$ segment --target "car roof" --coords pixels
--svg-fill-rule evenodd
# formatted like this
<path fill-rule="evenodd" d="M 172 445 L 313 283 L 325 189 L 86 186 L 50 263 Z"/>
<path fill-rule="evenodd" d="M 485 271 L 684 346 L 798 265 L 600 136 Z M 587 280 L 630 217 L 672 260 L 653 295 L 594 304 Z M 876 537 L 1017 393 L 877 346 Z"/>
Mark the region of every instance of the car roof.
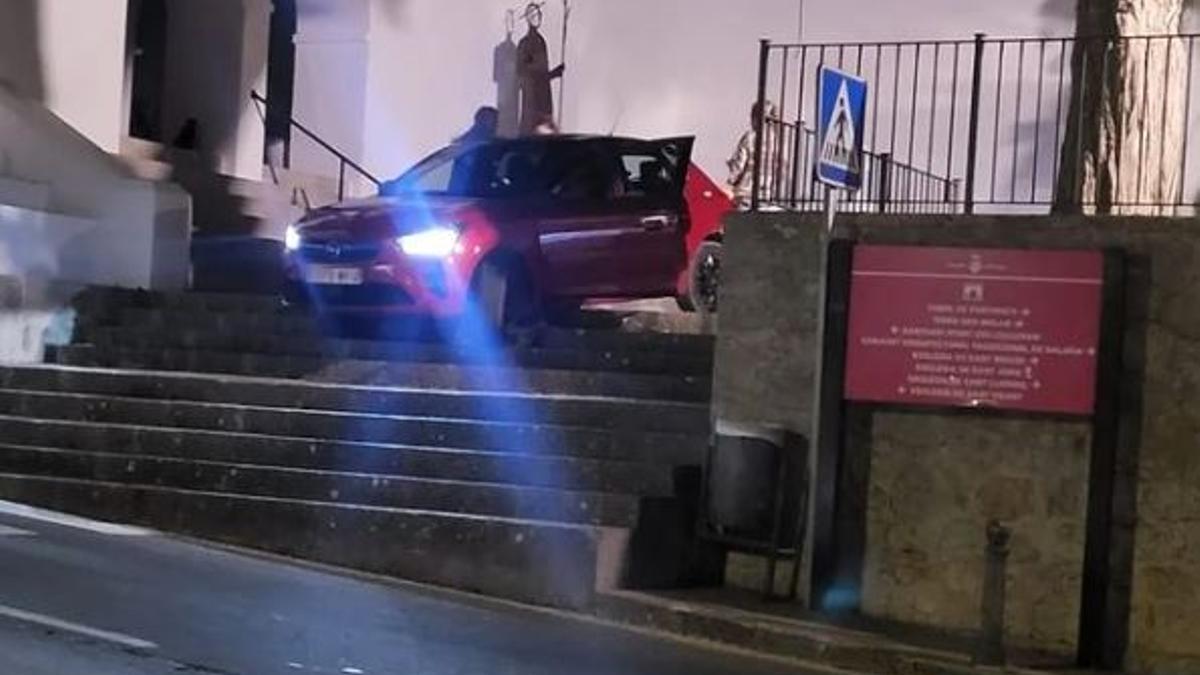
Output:
<path fill-rule="evenodd" d="M 555 134 L 547 135 L 520 136 L 511 138 L 500 137 L 487 140 L 470 140 L 454 142 L 437 150 L 421 160 L 401 174 L 396 180 L 401 181 L 431 162 L 460 157 L 465 153 L 479 148 L 502 147 L 516 145 L 553 145 L 594 142 L 615 143 L 655 143 L 656 139 L 640 139 L 631 137 L 593 134 Z M 675 139 L 694 140 L 693 136 L 682 136 Z M 673 139 L 657 139 L 658 142 Z"/>
<path fill-rule="evenodd" d="M 515 143 L 544 143 L 548 144 L 593 142 L 598 141 L 618 143 L 622 142 L 641 143 L 651 142 L 664 139 L 646 139 L 622 136 L 591 134 L 555 134 L 553 135 L 523 136 L 511 138 L 499 138 L 467 144 L 476 147 Z"/>

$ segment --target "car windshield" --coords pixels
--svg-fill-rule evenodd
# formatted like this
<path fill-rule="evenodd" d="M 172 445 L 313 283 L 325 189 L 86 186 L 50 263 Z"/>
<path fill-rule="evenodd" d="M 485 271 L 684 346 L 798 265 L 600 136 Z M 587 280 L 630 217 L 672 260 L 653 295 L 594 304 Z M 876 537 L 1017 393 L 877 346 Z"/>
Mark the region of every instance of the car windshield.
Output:
<path fill-rule="evenodd" d="M 545 191 L 548 186 L 546 170 L 546 150 L 544 145 L 527 143 L 497 143 L 493 144 L 458 145 L 447 147 L 423 160 L 396 180 L 381 186 L 381 195 L 419 193 L 448 196 L 483 198 L 528 196 Z"/>

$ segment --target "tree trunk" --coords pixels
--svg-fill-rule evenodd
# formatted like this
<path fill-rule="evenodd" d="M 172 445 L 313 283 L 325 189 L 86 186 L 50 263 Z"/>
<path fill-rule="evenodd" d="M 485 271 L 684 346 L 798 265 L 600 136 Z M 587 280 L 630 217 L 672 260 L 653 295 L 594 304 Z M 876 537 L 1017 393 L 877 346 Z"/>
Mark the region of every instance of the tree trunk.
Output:
<path fill-rule="evenodd" d="M 1173 36 L 1180 34 L 1185 0 L 1077 0 L 1077 40 L 1072 56 L 1072 89 L 1055 200 L 1055 212 L 1156 215 L 1171 212 L 1173 205 L 1181 203 L 1184 140 L 1186 132 L 1187 74 L 1190 55 L 1187 40 Z"/>

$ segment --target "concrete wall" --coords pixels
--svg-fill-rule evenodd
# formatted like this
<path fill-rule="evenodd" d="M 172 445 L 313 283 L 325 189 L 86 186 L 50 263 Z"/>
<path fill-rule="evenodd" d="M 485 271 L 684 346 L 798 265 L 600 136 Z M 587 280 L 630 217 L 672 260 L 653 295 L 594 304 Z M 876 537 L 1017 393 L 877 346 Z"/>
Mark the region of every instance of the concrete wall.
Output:
<path fill-rule="evenodd" d="M 1012 643 L 1073 654 L 1077 632 L 1085 521 L 1089 429 L 1087 423 L 1055 422 L 856 409 L 848 449 L 866 467 L 865 540 L 861 582 L 862 609 L 869 615 L 957 630 L 973 630 L 978 627 L 987 522 L 997 518 L 1014 532 L 1009 563 L 1007 633 Z"/>
<path fill-rule="evenodd" d="M 785 428 L 806 437 L 810 434 L 817 339 L 817 304 L 820 288 L 821 244 L 818 219 L 801 221 L 789 214 L 734 214 L 726 223 L 724 268 L 729 270 L 729 279 L 722 282 L 721 297 L 722 302 L 714 374 L 714 412 L 718 418 L 746 424 Z"/>
<path fill-rule="evenodd" d="M 0 274 L 19 278 L 26 282 L 75 282 L 149 288 L 176 289 L 185 287 L 188 279 L 188 246 L 191 224 L 190 199 L 177 185 L 130 179 L 105 152 L 37 102 L 0 90 L 0 180 Z"/>
<path fill-rule="evenodd" d="M 859 547 L 858 580 L 863 611 L 880 617 L 953 629 L 975 628 L 983 566 L 984 526 L 995 517 L 1014 528 L 1007 634 L 1017 644 L 1067 652 L 1073 647 L 1081 571 L 1089 434 L 1087 423 L 1016 415 L 1004 416 L 853 406 L 848 417 L 847 465 L 855 475 L 841 477 L 851 516 L 840 519 L 841 535 Z M 1135 673 L 1176 674 L 1200 672 L 1200 608 L 1200 463 L 1196 451 L 1200 409 L 1193 403 L 1200 390 L 1200 313 L 1194 300 L 1200 289 L 1200 224 L 1185 220 L 846 217 L 837 234 L 870 243 L 1063 248 L 1123 247 L 1129 254 L 1121 427 L 1111 603 L 1128 620 L 1128 667 Z M 718 346 L 717 413 L 738 421 L 784 421 L 803 433 L 808 427 L 812 353 L 807 347 L 816 325 L 796 308 L 812 296 L 813 273 L 795 271 L 811 263 L 819 229 L 814 219 L 767 213 L 731 222 L 727 236 L 727 291 Z M 753 303 L 746 311 L 735 302 Z"/>

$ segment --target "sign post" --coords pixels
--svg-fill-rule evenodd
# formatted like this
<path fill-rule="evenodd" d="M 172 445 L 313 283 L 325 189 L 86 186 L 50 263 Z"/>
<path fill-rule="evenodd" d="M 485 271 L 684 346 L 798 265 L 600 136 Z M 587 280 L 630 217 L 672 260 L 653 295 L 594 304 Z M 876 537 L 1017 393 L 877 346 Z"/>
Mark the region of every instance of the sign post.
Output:
<path fill-rule="evenodd" d="M 830 332 L 830 327 L 843 325 L 845 320 L 830 321 L 830 312 L 843 310 L 846 300 L 837 296 L 846 285 L 840 278 L 841 273 L 848 273 L 851 247 L 846 243 L 825 241 L 821 248 L 816 347 L 808 478 L 810 484 L 805 547 L 810 589 L 821 588 L 829 585 L 833 573 L 826 553 L 833 549 L 834 528 L 832 518 L 835 495 L 832 484 L 822 484 L 816 477 L 837 474 L 838 449 L 835 437 L 840 434 L 842 402 L 829 396 L 840 389 L 830 378 L 841 380 L 840 370 L 827 370 L 825 363 L 845 359 L 841 355 L 830 355 L 830 349 L 839 354 L 844 347 L 844 337 Z M 868 85 L 863 78 L 822 65 L 818 75 L 816 156 L 813 163 L 815 180 L 825 185 L 825 228 L 832 233 L 841 191 L 856 192 L 863 184 L 863 144 L 868 93 Z M 820 607 L 824 601 L 820 594 L 809 590 L 809 607 Z"/>

